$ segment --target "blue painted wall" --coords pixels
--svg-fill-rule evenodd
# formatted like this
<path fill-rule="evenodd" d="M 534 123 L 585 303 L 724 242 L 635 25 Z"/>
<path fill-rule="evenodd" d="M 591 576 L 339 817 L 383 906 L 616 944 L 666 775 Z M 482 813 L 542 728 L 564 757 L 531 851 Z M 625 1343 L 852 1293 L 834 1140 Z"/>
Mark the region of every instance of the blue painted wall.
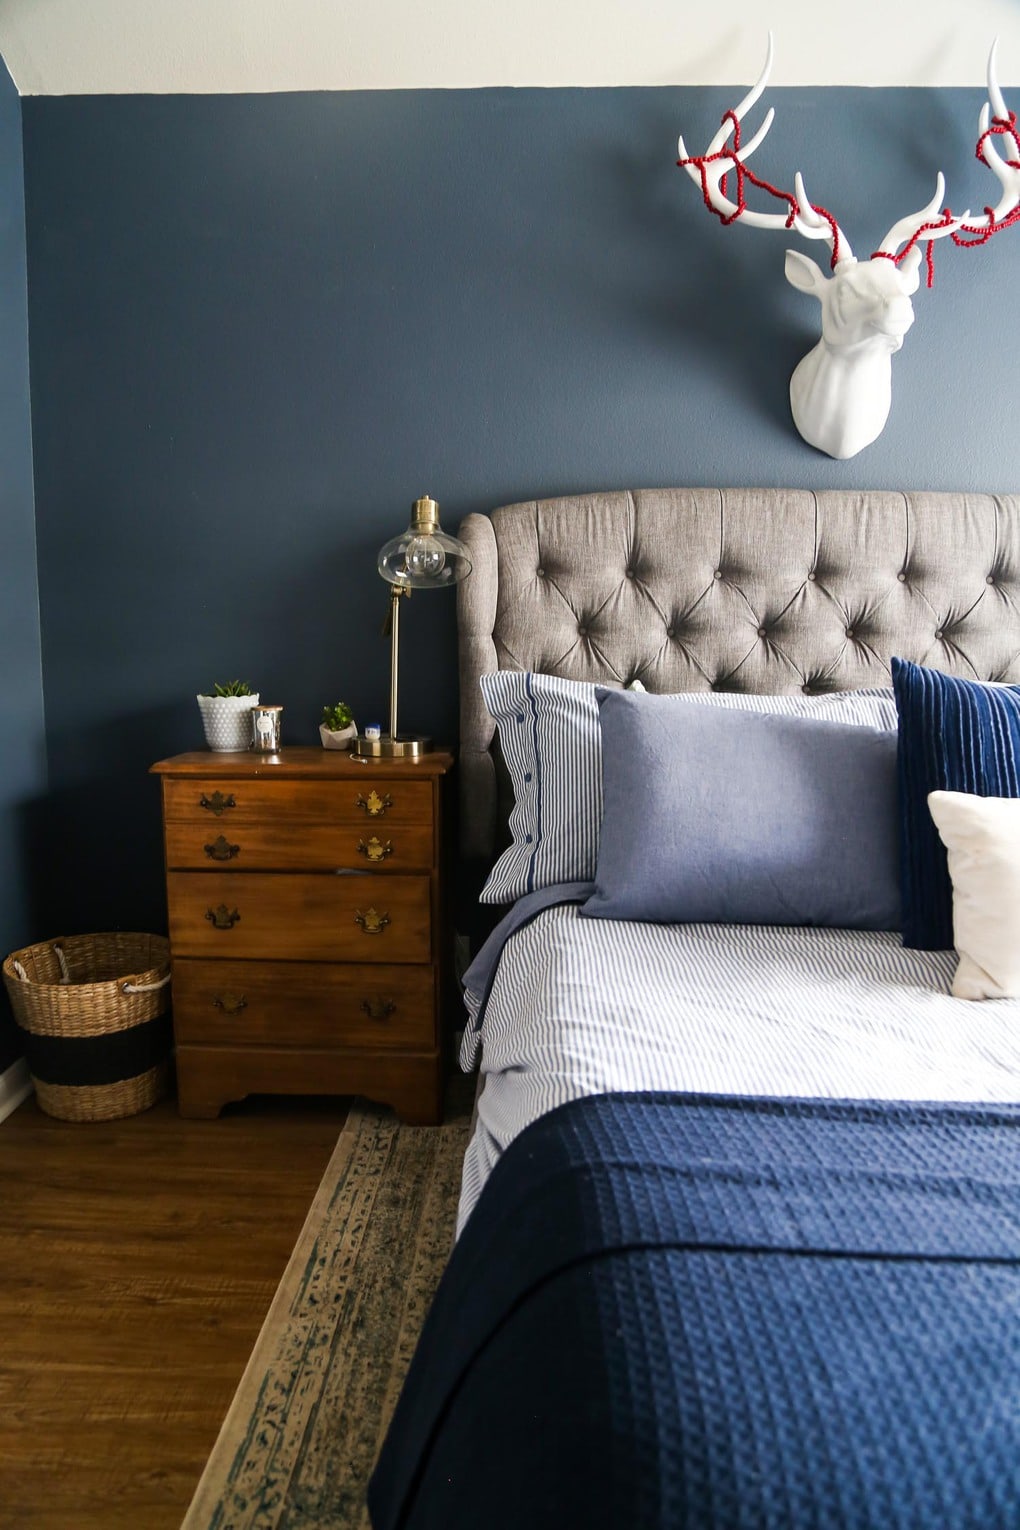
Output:
<path fill-rule="evenodd" d="M 30 854 L 31 827 L 46 786 L 45 750 L 30 428 L 25 224 L 23 191 L 21 113 L 17 92 L 0 62 L 0 335 L 0 521 L 3 531 L 0 565 L 0 956 L 36 938 L 37 882 L 45 873 Z M 21 1050 L 4 993 L 0 1000 L 0 1074 Z"/>
<path fill-rule="evenodd" d="M 465 511 L 541 494 L 623 486 L 694 483 L 1015 489 L 1018 481 L 1011 388 L 1020 327 L 1014 295 L 1020 234 L 1005 233 L 984 251 L 937 250 L 937 287 L 916 297 L 917 322 L 894 366 L 894 409 L 884 437 L 853 461 L 838 465 L 802 444 L 787 416 L 788 374 L 817 334 L 816 306 L 783 281 L 785 235 L 724 228 L 703 211 L 696 188 L 674 166 L 677 130 L 703 146 L 736 93 L 709 89 L 597 89 L 167 97 L 29 98 L 23 100 L 39 578 L 50 763 L 47 916 L 56 929 L 162 924 L 158 794 L 145 769 L 154 758 L 202 744 L 194 692 L 239 674 L 285 708 L 285 740 L 313 741 L 320 704 L 342 696 L 363 722 L 386 713 L 388 650 L 379 633 L 387 599 L 373 560 L 419 493 L 433 493 L 451 530 Z M 933 188 L 932 144 L 954 206 L 980 206 L 996 188 L 973 158 L 979 91 L 775 90 L 778 120 L 758 159 L 759 173 L 786 185 L 801 167 L 811 196 L 834 211 L 862 256 Z M 403 725 L 451 738 L 455 732 L 454 599 L 423 595 L 404 613 Z"/>

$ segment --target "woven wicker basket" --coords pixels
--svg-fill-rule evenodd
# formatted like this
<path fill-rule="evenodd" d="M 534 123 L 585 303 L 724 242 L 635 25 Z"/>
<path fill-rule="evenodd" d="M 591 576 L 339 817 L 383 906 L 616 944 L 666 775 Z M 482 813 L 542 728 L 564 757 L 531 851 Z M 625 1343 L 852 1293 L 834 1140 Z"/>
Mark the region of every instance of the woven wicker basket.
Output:
<path fill-rule="evenodd" d="M 25 1051 L 41 1108 L 52 1116 L 71 1121 L 104 1121 L 135 1114 L 153 1105 L 167 1091 L 171 1038 L 169 1011 L 169 943 L 164 937 L 123 931 L 67 937 L 15 950 L 3 963 L 3 976 L 17 1022 L 24 1035 Z"/>

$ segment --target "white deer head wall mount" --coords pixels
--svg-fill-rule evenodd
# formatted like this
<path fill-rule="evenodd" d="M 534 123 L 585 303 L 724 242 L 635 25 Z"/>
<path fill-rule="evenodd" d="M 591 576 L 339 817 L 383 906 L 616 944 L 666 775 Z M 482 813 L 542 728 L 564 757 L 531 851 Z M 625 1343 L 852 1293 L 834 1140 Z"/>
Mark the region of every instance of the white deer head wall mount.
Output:
<path fill-rule="evenodd" d="M 795 175 L 793 193 L 779 190 L 750 171 L 746 163 L 773 125 L 774 109 L 770 108 L 763 123 L 746 145 L 741 144 L 741 121 L 765 90 L 774 57 L 770 33 L 765 66 L 756 84 L 734 109 L 728 111 L 704 155 L 689 155 L 681 135 L 678 163 L 700 187 L 705 206 L 726 225 L 738 223 L 750 228 L 785 229 L 808 239 L 824 239 L 829 247 L 831 276 L 800 250 L 786 251 L 785 277 L 800 291 L 815 294 L 821 305 L 822 337 L 795 369 L 789 386 L 794 425 L 806 441 L 838 460 L 851 457 L 878 437 L 885 425 L 891 402 L 891 360 L 915 318 L 911 298 L 920 284 L 921 244 L 926 246 L 927 286 L 933 285 L 932 247 L 934 240 L 947 236 L 963 248 L 984 243 L 994 234 L 1020 220 L 1020 143 L 1014 114 L 1007 111 L 995 74 L 995 42 L 990 51 L 987 73 L 988 99 L 980 112 L 976 155 L 993 173 L 1000 184 L 1000 200 L 977 218 L 940 209 L 946 184 L 939 171 L 934 196 L 925 207 L 895 223 L 867 262 L 857 262 L 848 240 L 831 213 L 809 201 L 800 172 Z M 786 203 L 785 212 L 755 212 L 745 205 L 746 182 Z M 736 202 L 727 197 L 726 177 L 736 172 Z M 1008 142 L 1006 158 L 995 145 L 997 136 Z"/>

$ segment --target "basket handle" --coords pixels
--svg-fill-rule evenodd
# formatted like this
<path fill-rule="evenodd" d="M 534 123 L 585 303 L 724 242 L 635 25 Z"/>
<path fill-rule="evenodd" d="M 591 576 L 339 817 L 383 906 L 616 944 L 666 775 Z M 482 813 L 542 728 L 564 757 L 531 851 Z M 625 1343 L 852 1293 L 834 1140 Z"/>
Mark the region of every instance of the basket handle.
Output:
<path fill-rule="evenodd" d="M 169 971 L 164 977 L 156 982 L 147 984 L 139 984 L 126 980 L 122 985 L 122 992 L 126 994 L 157 990 L 166 986 L 172 980 Z"/>
<path fill-rule="evenodd" d="M 60 982 L 68 985 L 71 981 L 69 969 L 61 945 L 56 942 L 51 942 L 51 948 L 57 958 L 61 972 Z M 13 968 L 20 981 L 25 982 L 29 981 L 27 973 L 21 962 L 15 959 L 12 963 Z"/>
<path fill-rule="evenodd" d="M 128 979 L 121 985 L 121 991 L 126 994 L 159 990 L 166 986 L 172 979 L 169 971 L 164 977 L 156 982 L 147 984 L 137 984 Z M 71 981 L 68 966 L 61 946 L 54 942 L 51 947 L 57 957 L 61 970 L 61 984 L 67 984 Z M 21 962 L 14 958 L 12 962 L 13 970 L 20 981 L 29 982 L 27 973 Z"/>

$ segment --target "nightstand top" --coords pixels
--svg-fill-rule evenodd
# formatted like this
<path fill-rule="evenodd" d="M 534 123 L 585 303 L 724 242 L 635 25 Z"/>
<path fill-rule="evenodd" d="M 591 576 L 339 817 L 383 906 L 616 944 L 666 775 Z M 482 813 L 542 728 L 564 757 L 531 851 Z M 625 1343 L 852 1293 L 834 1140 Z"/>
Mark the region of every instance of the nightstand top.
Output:
<path fill-rule="evenodd" d="M 444 775 L 452 768 L 454 761 L 452 751 L 438 749 L 412 759 L 366 759 L 351 756 L 347 751 L 328 750 L 318 746 L 286 746 L 274 755 L 254 751 L 227 752 L 204 749 L 180 754 L 154 763 L 149 771 L 162 775 L 205 777 L 260 777 L 349 778 L 369 780 L 402 777 L 431 778 Z"/>

